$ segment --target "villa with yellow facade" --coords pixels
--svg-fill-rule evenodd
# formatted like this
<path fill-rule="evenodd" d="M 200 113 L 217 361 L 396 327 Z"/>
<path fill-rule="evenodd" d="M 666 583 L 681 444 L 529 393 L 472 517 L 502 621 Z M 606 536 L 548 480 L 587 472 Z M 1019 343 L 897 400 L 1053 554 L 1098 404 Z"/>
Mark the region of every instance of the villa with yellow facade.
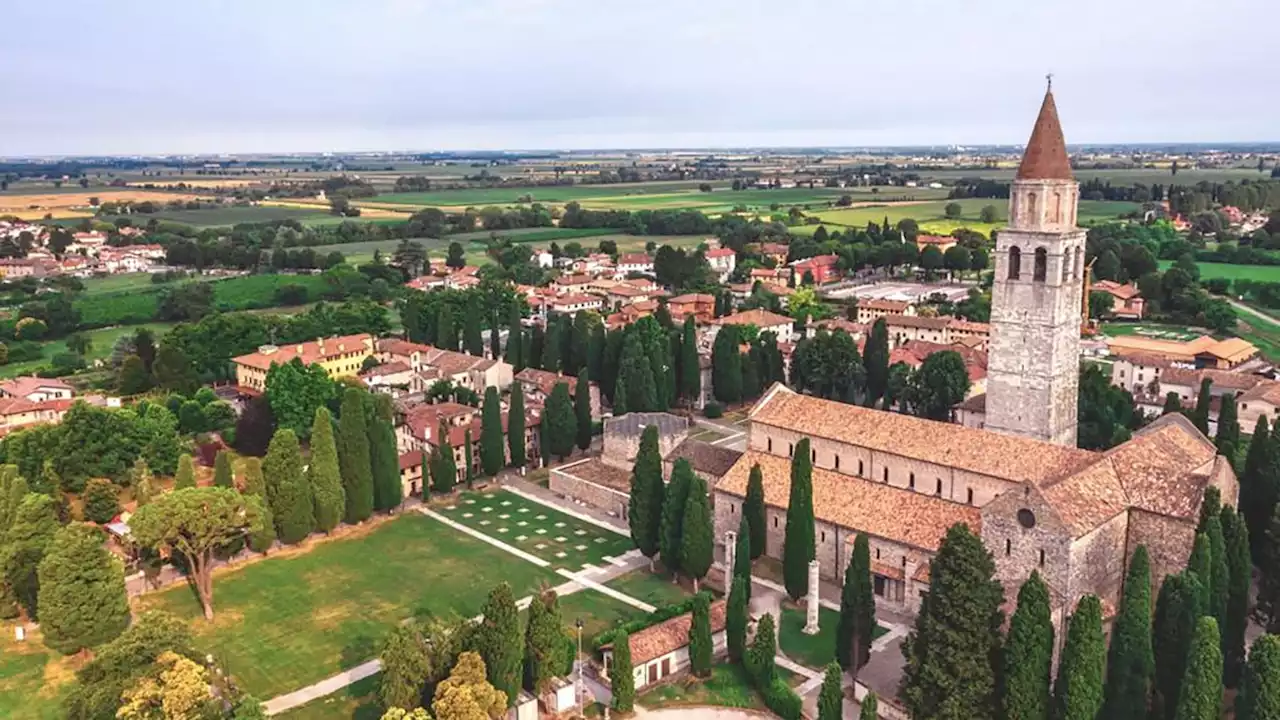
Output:
<path fill-rule="evenodd" d="M 236 369 L 236 381 L 239 386 L 257 392 L 265 391 L 266 375 L 273 364 L 286 364 L 297 358 L 306 365 L 320 365 L 332 379 L 347 376 L 356 376 L 361 370 L 365 360 L 375 354 L 374 338 L 369 333 L 326 338 L 322 337 L 314 341 L 280 346 L 266 345 L 259 347 L 258 351 L 231 359 Z"/>

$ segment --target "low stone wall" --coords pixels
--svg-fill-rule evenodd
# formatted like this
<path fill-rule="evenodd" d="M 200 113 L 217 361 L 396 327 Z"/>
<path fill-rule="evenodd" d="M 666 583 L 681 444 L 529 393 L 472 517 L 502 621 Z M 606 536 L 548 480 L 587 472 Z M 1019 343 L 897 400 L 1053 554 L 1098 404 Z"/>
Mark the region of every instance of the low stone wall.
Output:
<path fill-rule="evenodd" d="M 579 478 L 561 469 L 556 468 L 551 470 L 549 481 L 549 490 L 570 499 L 581 502 L 626 521 L 629 495 L 608 487 Z M 573 466 L 568 466 L 570 472 Z"/>

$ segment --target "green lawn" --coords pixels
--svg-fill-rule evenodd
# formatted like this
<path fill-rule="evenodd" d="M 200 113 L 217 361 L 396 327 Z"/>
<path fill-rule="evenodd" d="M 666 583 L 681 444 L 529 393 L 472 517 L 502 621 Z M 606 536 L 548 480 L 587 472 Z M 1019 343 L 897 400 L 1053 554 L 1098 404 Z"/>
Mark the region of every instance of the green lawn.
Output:
<path fill-rule="evenodd" d="M 150 328 L 156 336 L 157 340 L 176 323 L 163 323 L 154 322 L 137 325 L 119 326 L 88 331 L 84 333 L 89 339 L 92 345 L 85 358 L 91 365 L 94 360 L 105 359 L 110 356 L 115 343 L 119 337 L 132 334 L 142 327 Z M 9 378 L 32 373 L 47 365 L 55 355 L 70 352 L 64 339 L 44 342 L 41 349 L 43 353 L 40 359 L 13 363 L 0 366 L 0 378 Z"/>
<path fill-rule="evenodd" d="M 441 511 L 446 517 L 520 549 L 560 567 L 577 571 L 587 564 L 600 566 L 608 562 L 605 558 L 620 556 L 634 547 L 629 537 L 570 516 L 506 491 L 490 493 L 463 493 L 456 505 L 445 506 Z"/>
<path fill-rule="evenodd" d="M 299 208 L 272 206 L 229 206 L 194 210 L 178 210 L 162 209 L 144 217 L 199 227 L 229 226 L 241 223 L 253 223 L 283 220 L 296 220 L 304 224 L 339 224 L 343 219 L 321 211 Z M 110 221 L 112 216 L 104 216 L 99 219 Z"/>
<path fill-rule="evenodd" d="M 280 720 L 379 720 L 383 713 L 377 697 L 377 690 L 381 675 L 379 674 L 361 680 L 331 695 L 313 701 L 305 705 L 275 716 Z"/>
<path fill-rule="evenodd" d="M 710 443 L 729 437 L 728 433 L 718 431 L 705 428 L 700 426 L 693 432 L 688 435 L 688 439 L 698 440 L 703 442 Z"/>
<path fill-rule="evenodd" d="M 839 612 L 823 607 L 819 610 L 819 633 L 809 636 L 802 631 L 806 621 L 805 610 L 791 607 L 784 607 L 778 631 L 778 643 L 780 650 L 793 660 L 814 669 L 820 669 L 835 659 L 836 633 L 839 620 Z M 885 634 L 887 629 L 878 625 L 873 633 L 873 639 Z"/>
<path fill-rule="evenodd" d="M 1248 265 L 1221 263 L 1203 263 L 1197 263 L 1202 281 L 1217 278 L 1225 278 L 1233 281 L 1242 279 L 1271 282 L 1280 282 L 1280 266 Z M 1160 261 L 1160 268 L 1162 272 L 1172 265 L 1173 261 Z"/>
<path fill-rule="evenodd" d="M 142 323 L 154 320 L 160 296 L 166 289 L 176 287 L 174 283 L 143 288 L 102 291 L 92 295 L 85 294 L 73 303 L 81 315 L 81 324 L 92 327 Z M 328 288 L 327 281 L 320 275 L 265 274 L 243 276 L 212 280 L 214 307 L 223 312 L 272 307 L 276 305 L 275 292 L 282 285 L 297 284 L 306 287 L 313 297 L 317 297 Z"/>
<path fill-rule="evenodd" d="M 1104 335 L 1111 336 L 1137 335 L 1151 339 L 1181 341 L 1191 340 L 1203 334 L 1185 326 L 1144 323 L 1134 323 L 1106 322 L 1101 325 L 1101 330 Z"/>
<path fill-rule="evenodd" d="M 606 583 L 608 587 L 657 607 L 663 607 L 683 601 L 689 597 L 690 592 L 682 586 L 674 583 L 666 577 L 652 573 L 645 567 L 625 574 Z"/>
<path fill-rule="evenodd" d="M 22 643 L 15 642 L 12 627 L 7 624 L 0 628 L 0 716 L 6 720 L 57 720 L 62 717 L 60 706 L 62 696 L 74 678 L 72 666 L 74 659 L 64 658 L 45 648 L 37 633 L 28 636 L 28 640 Z"/>
<path fill-rule="evenodd" d="M 373 198 L 364 199 L 364 202 L 429 206 L 480 206 L 514 204 L 521 196 L 531 196 L 534 202 L 545 203 L 562 203 L 589 199 L 687 191 L 697 192 L 699 181 L 654 181 L 656 182 L 526 187 L 483 188 L 468 188 L 399 193 L 381 194 Z"/>
<path fill-rule="evenodd" d="M 725 663 L 713 666 L 711 677 L 703 680 L 688 676 L 643 692 L 636 700 L 636 704 L 648 709 L 678 706 L 695 706 L 699 705 L 744 708 L 767 712 L 765 705 L 750 681 L 741 665 Z"/>
<path fill-rule="evenodd" d="M 915 219 L 923 232 L 946 235 L 958 228 L 966 228 L 987 234 L 1004 226 L 1007 221 L 1008 200 L 999 199 L 972 199 L 948 200 L 910 204 L 892 204 L 821 211 L 813 214 L 828 225 L 864 228 L 868 222 L 881 223 L 886 218 L 894 224 L 903 219 Z M 1097 201 L 1080 201 L 1079 220 L 1083 224 L 1114 219 L 1120 215 L 1140 208 L 1136 203 Z M 982 208 L 989 205 L 996 208 L 997 222 L 984 224 L 980 218 Z M 960 203 L 962 210 L 961 217 L 953 219 L 945 217 L 945 206 L 952 202 Z M 802 234 L 812 234 L 817 225 L 803 226 Z M 828 231 L 842 228 L 828 227 Z"/>

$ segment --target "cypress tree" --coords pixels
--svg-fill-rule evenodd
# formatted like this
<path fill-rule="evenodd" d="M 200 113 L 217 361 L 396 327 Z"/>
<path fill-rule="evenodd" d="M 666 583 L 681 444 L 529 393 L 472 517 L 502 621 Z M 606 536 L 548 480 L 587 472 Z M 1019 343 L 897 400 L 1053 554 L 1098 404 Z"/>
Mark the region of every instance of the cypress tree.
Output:
<path fill-rule="evenodd" d="M 624 630 L 620 630 L 613 636 L 612 661 L 609 671 L 612 695 L 611 707 L 616 712 L 629 713 L 633 710 L 635 693 L 634 682 L 634 677 L 629 644 L 629 634 Z"/>
<path fill-rule="evenodd" d="M 777 650 L 775 631 L 775 622 L 772 614 L 766 612 L 757 624 L 756 634 L 747 655 L 747 669 L 757 686 L 762 688 L 767 687 L 771 684 L 775 676 L 775 658 Z"/>
<path fill-rule="evenodd" d="M 1272 720 L 1280 717 L 1280 637 L 1273 634 L 1259 636 L 1251 647 L 1239 695 L 1236 702 L 1236 720 Z"/>
<path fill-rule="evenodd" d="M 658 428 L 655 424 L 644 428 L 632 473 L 628 506 L 628 514 L 631 538 L 642 554 L 650 559 L 651 568 L 660 548 L 661 525 L 664 514 L 664 498 L 666 490 L 662 477 L 662 461 L 659 448 Z"/>
<path fill-rule="evenodd" d="M 748 623 L 749 584 L 742 577 L 735 577 L 732 582 L 726 608 L 726 641 L 729 660 L 736 663 L 742 661 L 746 647 L 746 639 Z"/>
<path fill-rule="evenodd" d="M 888 388 L 889 366 L 889 355 L 887 323 L 884 318 L 878 318 L 873 324 L 865 347 L 864 360 L 866 371 L 867 403 L 869 407 L 874 407 L 877 402 L 886 395 Z"/>
<path fill-rule="evenodd" d="M 569 396 L 567 383 L 561 382 L 556 384 L 547 400 L 542 420 L 542 426 L 544 445 L 548 450 L 547 454 L 559 456 L 562 460 L 571 454 L 577 432 L 577 423 Z"/>
<path fill-rule="evenodd" d="M 700 357 L 698 356 L 695 318 L 691 315 L 685 319 L 682 330 L 681 347 L 681 360 L 680 395 L 687 403 L 694 404 L 702 394 Z"/>
<path fill-rule="evenodd" d="M 709 505 L 707 488 L 704 480 L 694 472 L 686 459 L 680 457 L 675 464 L 677 469 L 683 463 L 687 469 L 689 488 L 687 492 L 682 523 L 679 567 L 682 572 L 693 580 L 695 593 L 697 592 L 700 580 L 705 577 L 713 562 L 714 548 L 714 529 Z M 673 470 L 673 475 L 679 470 Z"/>
<path fill-rule="evenodd" d="M 1011 619 L 1007 641 L 1002 653 L 1001 717 L 1007 720 L 1049 720 L 1052 701 L 1050 686 L 1054 636 L 1048 588 L 1037 571 L 1033 571 L 1019 590 L 1016 609 Z"/>
<path fill-rule="evenodd" d="M 219 487 L 234 488 L 234 474 L 231 453 L 224 451 L 219 451 L 215 457 L 214 474 L 213 485 Z"/>
<path fill-rule="evenodd" d="M 1234 463 L 1236 456 L 1236 451 L 1240 438 L 1240 431 L 1235 393 L 1225 393 L 1221 398 L 1221 402 L 1215 442 L 1218 452 Z"/>
<path fill-rule="evenodd" d="M 463 335 L 465 351 L 470 354 L 479 357 L 484 354 L 484 344 L 482 331 L 481 310 L 478 296 L 472 296 L 466 304 L 464 312 Z"/>
<path fill-rule="evenodd" d="M 1201 383 L 1195 407 L 1191 415 L 1192 422 L 1201 432 L 1207 438 L 1209 435 L 1209 420 L 1211 397 L 1211 380 L 1205 378 Z"/>
<path fill-rule="evenodd" d="M 1272 508 L 1266 508 L 1267 485 L 1272 467 L 1272 444 L 1266 416 L 1260 415 L 1254 429 L 1245 458 L 1243 470 L 1239 478 L 1239 504 L 1248 527 L 1254 561 L 1260 565 L 1265 565 L 1261 550 L 1265 543 Z"/>
<path fill-rule="evenodd" d="M 504 439 L 501 418 L 501 407 L 497 387 L 490 386 L 486 389 L 482 409 L 482 421 L 480 443 L 481 466 L 484 474 L 490 476 L 496 475 L 503 467 L 505 458 Z"/>
<path fill-rule="evenodd" d="M 352 524 L 362 522 L 371 516 L 374 502 L 371 453 L 368 438 L 368 430 L 362 390 L 349 386 L 344 392 L 341 401 L 337 440 L 341 478 L 343 482 L 345 506 L 344 520 Z"/>
<path fill-rule="evenodd" d="M 743 516 L 749 526 L 750 556 L 753 561 L 765 554 L 767 537 L 766 512 L 761 466 L 757 463 L 752 466 L 750 471 L 746 495 L 743 507 Z"/>
<path fill-rule="evenodd" d="M 476 632 L 475 640 L 476 648 L 485 662 L 488 680 L 496 688 L 506 693 L 508 706 L 513 705 L 521 686 L 524 644 L 522 640 L 519 614 L 510 586 L 505 582 L 500 584 L 490 592 L 483 610 L 483 618 Z"/>
<path fill-rule="evenodd" d="M 931 587 L 924 599 L 913 630 L 902 645 L 906 665 L 899 695 L 913 718 L 992 718 L 997 708 L 995 670 L 1001 638 L 1003 590 L 994 576 L 996 566 L 982 542 L 965 525 L 957 523 L 950 528 L 930 566 Z"/>
<path fill-rule="evenodd" d="M 489 341 L 489 358 L 496 360 L 500 359 L 502 355 L 501 350 L 501 346 L 500 331 L 495 318 L 490 324 Z"/>
<path fill-rule="evenodd" d="M 817 704 L 818 712 L 818 720 L 842 720 L 843 706 L 842 672 L 839 664 L 832 662 L 826 666 Z"/>
<path fill-rule="evenodd" d="M 57 531 L 38 566 L 40 623 L 44 644 L 66 656 L 101 645 L 114 639 L 128 627 L 130 618 L 122 563 L 105 548 L 102 531 L 85 524 L 71 524 Z"/>
<path fill-rule="evenodd" d="M 373 485 L 373 508 L 379 511 L 391 511 L 403 502 L 403 488 L 400 477 L 398 445 L 393 424 L 393 410 L 390 397 L 384 394 L 372 396 L 373 403 L 371 416 L 367 418 Z"/>
<path fill-rule="evenodd" d="M 437 430 L 436 442 L 432 448 L 430 464 L 431 474 L 431 485 L 434 492 L 445 494 L 451 493 L 457 482 L 457 468 L 453 448 L 448 437 L 449 427 L 442 420 Z"/>
<path fill-rule="evenodd" d="M 542 324 L 535 324 L 530 334 L 530 341 L 526 352 L 522 351 L 522 358 L 526 367 L 539 368 L 543 368 L 542 358 L 545 342 L 545 330 Z"/>
<path fill-rule="evenodd" d="M 436 325 L 436 346 L 445 350 L 458 351 L 458 334 L 453 311 L 449 303 L 440 303 Z"/>
<path fill-rule="evenodd" d="M 1161 414 L 1162 416 L 1181 411 L 1181 402 L 1177 392 L 1169 391 L 1166 395 Z"/>
<path fill-rule="evenodd" d="M 593 323 L 587 345 L 587 361 L 588 379 L 599 384 L 603 390 L 604 359 L 607 342 L 607 336 L 603 323 Z"/>
<path fill-rule="evenodd" d="M 1157 598 L 1153 632 L 1153 646 L 1155 661 L 1155 680 L 1153 686 L 1151 719 L 1156 720 L 1173 720 L 1195 624 L 1203 606 L 1203 590 L 1194 572 L 1166 575 Z"/>
<path fill-rule="evenodd" d="M 802 438 L 796 445 L 791 463 L 791 483 L 784 538 L 783 559 L 784 583 L 788 594 L 793 600 L 798 600 L 807 592 L 808 578 L 808 565 L 816 556 L 812 491 L 812 461 L 809 438 Z"/>
<path fill-rule="evenodd" d="M 878 701 L 876 693 L 872 691 L 867 693 L 862 700 L 859 716 L 859 720 L 878 720 Z"/>
<path fill-rule="evenodd" d="M 82 495 L 84 516 L 89 521 L 101 524 L 109 523 L 120 511 L 117 486 L 109 480 L 104 478 L 91 478 L 86 482 L 85 489 Z"/>
<path fill-rule="evenodd" d="M 723 325 L 716 334 L 712 349 L 712 370 L 713 392 L 716 399 L 725 403 L 735 403 L 742 399 L 742 374 L 739 329 L 737 325 Z"/>
<path fill-rule="evenodd" d="M 752 562 L 749 551 L 748 528 L 745 517 L 741 520 L 735 544 L 734 565 L 732 572 L 734 578 L 742 578 L 745 584 L 747 596 L 750 597 L 751 591 L 751 578 Z"/>
<path fill-rule="evenodd" d="M 869 660 L 872 637 L 876 622 L 873 590 L 871 577 L 869 541 L 866 534 L 859 534 L 856 538 L 844 579 L 841 598 L 840 615 L 836 637 L 836 658 L 841 667 L 853 670 L 855 674 Z"/>
<path fill-rule="evenodd" d="M 1220 720 L 1222 713 L 1223 663 L 1217 622 L 1211 617 L 1200 617 L 1196 624 L 1180 690 L 1175 720 Z"/>
<path fill-rule="evenodd" d="M 431 654 L 418 627 L 414 623 L 396 625 L 388 634 L 379 655 L 382 665 L 382 671 L 379 676 L 378 699 L 384 707 L 410 708 L 422 705 L 424 701 L 425 680 L 431 675 L 433 670 Z"/>
<path fill-rule="evenodd" d="M 507 363 L 513 366 L 514 372 L 519 372 L 526 367 L 521 351 L 522 345 L 523 329 L 521 323 L 521 313 L 518 301 L 510 304 L 508 314 L 508 336 L 505 359 Z"/>
<path fill-rule="evenodd" d="M 468 489 L 472 488 L 474 484 L 474 460 L 472 447 L 473 443 L 471 432 L 471 428 L 467 426 L 464 436 L 464 473 L 465 483 Z"/>
<path fill-rule="evenodd" d="M 1205 533 L 1208 538 L 1211 562 L 1208 593 L 1209 603 L 1206 609 L 1208 614 L 1220 623 L 1224 621 L 1229 591 L 1229 571 L 1226 555 L 1226 546 L 1220 516 L 1216 514 L 1207 520 Z"/>
<path fill-rule="evenodd" d="M 560 372 L 562 363 L 561 353 L 562 341 L 561 333 L 562 329 L 562 324 L 558 322 L 549 322 L 541 355 L 542 369 L 554 373 Z"/>
<path fill-rule="evenodd" d="M 178 490 L 196 487 L 193 459 L 189 454 L 184 453 L 179 457 L 177 469 L 175 476 L 173 489 Z"/>
<path fill-rule="evenodd" d="M 707 677 L 711 674 L 713 650 L 713 641 L 709 613 L 709 603 L 708 596 L 704 594 L 698 594 L 694 596 L 692 611 L 692 618 L 688 636 L 688 648 L 691 673 L 698 677 Z"/>
<path fill-rule="evenodd" d="M 1210 596 L 1212 569 L 1212 556 L 1208 536 L 1202 532 L 1196 535 L 1188 564 L 1187 570 L 1195 575 L 1201 595 L 1200 600 L 1200 611 L 1206 614 L 1211 614 L 1211 600 Z"/>
<path fill-rule="evenodd" d="M 1222 509 L 1222 524 L 1226 548 L 1226 557 L 1228 569 L 1227 598 L 1222 629 L 1222 649 L 1224 660 L 1224 675 L 1226 687 L 1237 688 L 1245 659 L 1245 633 L 1248 619 L 1250 586 L 1252 577 L 1252 563 L 1250 559 L 1248 533 L 1242 516 L 1229 506 Z"/>
<path fill-rule="evenodd" d="M 590 389 L 587 377 L 588 373 L 585 367 L 580 369 L 576 380 L 574 396 L 573 400 L 576 424 L 576 445 L 580 450 L 585 451 L 589 449 L 591 445 L 593 432 Z"/>
<path fill-rule="evenodd" d="M 524 688 L 538 696 L 548 691 L 550 680 L 557 674 L 563 653 L 565 634 L 561 625 L 556 593 L 548 587 L 543 587 L 533 598 L 528 610 L 525 634 L 524 667 Z"/>
<path fill-rule="evenodd" d="M 516 468 L 525 467 L 526 461 L 525 417 L 523 391 L 520 383 L 513 383 L 511 389 L 510 406 L 508 416 L 508 435 L 509 459 L 511 466 Z"/>
<path fill-rule="evenodd" d="M 657 379 L 653 372 L 653 366 L 646 354 L 639 333 L 630 333 L 624 342 L 614 399 L 615 416 L 629 412 L 645 412 L 654 411 L 659 408 Z"/>
<path fill-rule="evenodd" d="M 1267 533 L 1266 542 L 1261 553 L 1263 561 L 1260 567 L 1260 578 L 1256 609 L 1260 621 L 1268 633 L 1280 633 L 1280 507 L 1272 517 Z"/>
<path fill-rule="evenodd" d="M 315 520 L 310 486 L 303 477 L 301 452 L 297 438 L 293 431 L 286 428 L 277 430 L 272 437 L 262 464 L 262 469 L 268 492 L 268 501 L 275 525 L 277 537 L 285 544 L 295 544 L 306 538 L 315 527 Z"/>
<path fill-rule="evenodd" d="M 1147 712 L 1149 691 L 1154 670 L 1154 659 L 1152 645 L 1152 610 L 1149 560 L 1145 546 L 1139 545 L 1132 556 L 1124 583 L 1121 604 L 1112 632 L 1108 657 L 1103 718 L 1117 720 L 1142 717 Z"/>
<path fill-rule="evenodd" d="M 328 533 L 336 527 L 341 520 L 345 506 L 345 499 L 338 466 L 338 458 L 331 417 L 327 408 L 322 406 L 316 409 L 311 430 L 311 455 L 306 477 L 311 489 L 316 529 Z"/>
<path fill-rule="evenodd" d="M 662 512 L 659 529 L 659 546 L 663 563 L 673 576 L 678 576 L 681 569 L 679 560 L 682 546 L 684 515 L 693 475 L 692 469 L 687 462 L 674 466 L 662 505 Z"/>
<path fill-rule="evenodd" d="M 246 457 L 243 461 L 243 467 L 245 479 L 244 494 L 248 495 L 252 494 L 267 499 L 267 491 L 262 466 L 262 458 Z"/>
<path fill-rule="evenodd" d="M 1054 690 L 1055 720 L 1096 720 L 1103 705 L 1103 679 L 1106 651 L 1102 627 L 1101 606 L 1097 596 L 1087 595 L 1081 598 L 1069 621 L 1066 641 Z"/>
<path fill-rule="evenodd" d="M 1220 517 L 1221 507 L 1221 494 L 1219 488 L 1210 486 L 1205 489 L 1202 500 L 1197 528 L 1197 532 L 1205 532 L 1207 528 L 1208 519 L 1212 517 Z"/>
<path fill-rule="evenodd" d="M 242 495 L 255 495 L 263 500 L 263 524 L 256 533 L 251 533 L 247 539 L 249 547 L 255 552 L 266 553 L 276 538 L 275 524 L 267 497 L 266 485 L 262 468 L 262 458 L 246 457 L 243 461 L 243 466 L 245 485 Z"/>

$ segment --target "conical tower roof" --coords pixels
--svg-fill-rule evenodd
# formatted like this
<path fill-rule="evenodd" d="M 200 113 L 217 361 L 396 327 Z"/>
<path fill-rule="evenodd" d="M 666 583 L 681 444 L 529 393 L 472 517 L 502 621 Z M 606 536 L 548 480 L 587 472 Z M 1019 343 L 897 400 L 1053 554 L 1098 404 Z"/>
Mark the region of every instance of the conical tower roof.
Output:
<path fill-rule="evenodd" d="M 1044 180 L 1048 179 L 1073 180 L 1073 176 L 1053 95 L 1050 87 L 1046 92 L 1040 111 L 1020 164 L 1016 179 Z"/>

